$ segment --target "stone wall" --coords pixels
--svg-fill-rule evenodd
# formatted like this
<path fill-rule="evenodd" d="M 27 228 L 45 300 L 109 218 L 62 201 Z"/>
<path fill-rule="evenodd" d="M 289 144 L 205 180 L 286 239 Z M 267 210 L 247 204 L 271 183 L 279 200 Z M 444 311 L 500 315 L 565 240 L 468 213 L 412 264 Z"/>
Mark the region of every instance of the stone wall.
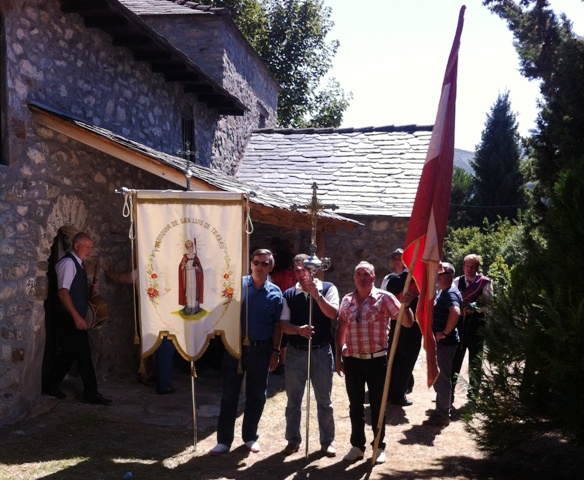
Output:
<path fill-rule="evenodd" d="M 216 137 L 210 166 L 231 174 L 235 172 L 253 130 L 259 128 L 275 128 L 277 119 L 278 86 L 261 60 L 228 16 L 196 15 L 172 15 L 168 16 L 146 16 L 142 17 L 150 26 L 174 44 L 198 66 L 208 73 L 227 90 L 242 101 L 248 109 L 243 117 L 222 117 L 219 124 L 224 135 Z M 224 155 L 226 143 L 235 151 L 235 155 L 228 157 Z M 260 124 L 260 116 L 264 116 L 265 124 Z"/>
<path fill-rule="evenodd" d="M 403 248 L 407 227 L 407 220 L 365 216 L 353 218 L 365 225 L 351 230 L 340 228 L 336 232 L 325 234 L 324 239 L 317 237 L 317 245 L 324 246 L 324 257 L 330 257 L 332 267 L 323 273 L 323 278 L 335 284 L 342 296 L 354 290 L 353 276 L 354 268 L 359 262 L 365 260 L 374 265 L 376 272 L 376 280 L 375 285 L 379 287 L 384 276 L 388 274 L 388 255 L 397 248 Z M 256 224 L 250 241 L 252 248 L 269 248 L 273 245 L 274 239 L 287 240 L 293 245 L 296 253 L 310 253 L 310 231 L 286 229 L 261 224 Z M 307 215 L 307 226 L 309 221 Z"/>
<path fill-rule="evenodd" d="M 85 28 L 80 16 L 61 13 L 57 1 L 25 0 L 2 12 L 6 49 L 6 73 L 7 107 L 4 111 L 8 140 L 0 170 L 0 393 L 0 423 L 12 422 L 28 414 L 40 396 L 42 363 L 45 344 L 45 302 L 49 293 L 47 276 L 51 247 L 60 228 L 72 233 L 84 230 L 92 236 L 95 246 L 92 261 L 100 260 L 102 267 L 114 266 L 117 271 L 130 270 L 131 251 L 128 237 L 129 219 L 122 217 L 124 198 L 114 190 L 123 186 L 139 189 L 168 189 L 176 186 L 35 123 L 27 102 L 33 101 L 167 153 L 173 153 L 181 147 L 180 116 L 186 106 L 194 109 L 201 163 L 229 170 L 245 139 L 246 129 L 238 136 L 239 123 L 229 117 L 222 117 L 196 101 L 196 96 L 184 94 L 181 85 L 165 82 L 162 74 L 154 74 L 146 63 L 135 62 L 129 50 L 113 47 L 111 38 L 100 30 Z M 138 360 L 134 344 L 133 293 L 130 286 L 109 284 L 102 273 L 98 277 L 101 295 L 108 301 L 110 319 L 102 328 L 91 335 L 98 353 L 96 360 L 98 377 L 135 371 Z"/>

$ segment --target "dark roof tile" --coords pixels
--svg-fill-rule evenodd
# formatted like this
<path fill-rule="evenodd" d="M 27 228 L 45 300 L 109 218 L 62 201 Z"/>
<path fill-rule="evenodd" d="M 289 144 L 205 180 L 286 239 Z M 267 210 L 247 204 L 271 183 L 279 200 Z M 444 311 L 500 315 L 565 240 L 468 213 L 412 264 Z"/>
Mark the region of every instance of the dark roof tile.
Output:
<path fill-rule="evenodd" d="M 404 217 L 410 216 L 431 135 L 432 126 L 407 125 L 402 127 L 395 126 L 335 129 L 264 129 L 255 131 L 245 151 L 244 158 L 236 175 L 241 180 L 254 183 L 266 190 L 279 193 L 289 198 L 291 203 L 306 203 L 311 199 L 313 182 L 317 182 L 319 199 L 324 203 L 337 205 L 340 214 L 381 215 Z M 271 171 L 279 175 L 266 174 L 258 176 L 257 172 Z"/>

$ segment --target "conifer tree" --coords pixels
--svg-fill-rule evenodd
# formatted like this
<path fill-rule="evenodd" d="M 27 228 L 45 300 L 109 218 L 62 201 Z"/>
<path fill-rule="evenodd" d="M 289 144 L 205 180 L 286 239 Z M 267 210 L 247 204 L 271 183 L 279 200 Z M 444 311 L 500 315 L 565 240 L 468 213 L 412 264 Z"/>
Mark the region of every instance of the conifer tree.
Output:
<path fill-rule="evenodd" d="M 582 348 L 584 344 L 584 246 L 584 216 L 582 209 L 584 198 L 584 89 L 584 40 L 573 32 L 570 21 L 563 15 L 556 16 L 546 0 L 484 0 L 484 4 L 506 21 L 515 38 L 515 45 L 520 57 L 523 75 L 540 81 L 541 98 L 537 125 L 527 143 L 530 160 L 530 205 L 524 226 L 524 258 L 511 273 L 511 280 L 507 290 L 498 292 L 486 334 L 488 363 L 480 393 L 473 401 L 482 422 L 470 424 L 481 446 L 490 451 L 506 450 L 531 437 L 557 430 L 584 441 L 584 366 Z"/>
<path fill-rule="evenodd" d="M 509 91 L 499 95 L 487 117 L 481 138 L 481 142 L 477 147 L 474 159 L 471 163 L 475 179 L 473 204 L 476 208 L 472 212 L 475 225 L 481 225 L 485 217 L 491 223 L 499 217 L 513 219 L 517 219 L 517 210 L 523 203 L 523 196 L 522 191 L 523 179 L 520 169 L 520 152 L 519 143 L 520 139 L 517 128 L 516 115 L 512 112 L 509 97 Z"/>

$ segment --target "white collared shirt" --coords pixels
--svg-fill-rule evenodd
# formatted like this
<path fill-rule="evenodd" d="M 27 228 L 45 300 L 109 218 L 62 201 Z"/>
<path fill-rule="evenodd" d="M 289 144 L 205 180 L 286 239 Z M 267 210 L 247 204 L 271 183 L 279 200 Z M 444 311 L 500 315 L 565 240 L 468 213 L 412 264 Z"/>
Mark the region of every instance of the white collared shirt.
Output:
<path fill-rule="evenodd" d="M 55 265 L 57 276 L 59 289 L 64 288 L 69 290 L 77 272 L 75 262 L 71 257 L 65 256 Z M 71 251 L 71 256 L 72 254 L 81 266 L 83 261 L 76 255 Z"/>
<path fill-rule="evenodd" d="M 338 309 L 340 301 L 337 288 L 333 284 L 324 296 L 327 302 Z M 284 299 L 283 308 L 280 320 L 287 321 L 291 320 L 291 313 L 285 297 Z M 296 290 L 296 294 L 304 294 L 306 297 L 310 294 L 304 291 L 298 281 L 295 286 Z M 323 289 L 323 285 L 321 280 L 315 277 L 314 281 L 319 292 L 322 294 Z"/>

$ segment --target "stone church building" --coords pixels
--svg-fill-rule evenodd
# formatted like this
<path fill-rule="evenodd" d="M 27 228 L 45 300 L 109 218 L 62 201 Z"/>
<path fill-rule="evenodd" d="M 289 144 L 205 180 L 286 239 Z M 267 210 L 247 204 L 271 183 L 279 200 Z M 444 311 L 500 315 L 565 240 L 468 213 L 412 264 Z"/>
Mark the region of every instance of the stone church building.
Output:
<path fill-rule="evenodd" d="M 160 190 L 173 189 L 215 190 L 256 194 L 251 200 L 251 217 L 256 227 L 250 245 L 271 247 L 285 244 L 297 252 L 308 251 L 311 226 L 305 211 L 294 211 L 290 205 L 308 203 L 316 181 L 321 202 L 336 204 L 339 210 L 324 212 L 318 223 L 317 255 L 330 257 L 334 266 L 323 275 L 338 285 L 341 295 L 352 289 L 352 269 L 363 258 L 378 266 L 378 280 L 386 273 L 387 253 L 402 245 L 432 127 L 392 127 L 357 129 L 276 130 L 276 111 L 279 87 L 226 11 L 179 0 L 0 0 L 0 424 L 16 421 L 30 413 L 40 397 L 42 369 L 50 364 L 54 342 L 50 321 L 55 287 L 50 275 L 52 265 L 65 253 L 75 232 L 87 231 L 95 245 L 88 271 L 95 274 L 109 309 L 109 320 L 101 329 L 91 331 L 98 379 L 135 372 L 137 364 L 132 289 L 109 283 L 102 272 L 108 267 L 122 272 L 131 269 L 130 223 L 123 214 L 124 196 L 116 192 L 123 188 Z M 193 173 L 189 180 L 184 174 L 187 168 Z"/>

